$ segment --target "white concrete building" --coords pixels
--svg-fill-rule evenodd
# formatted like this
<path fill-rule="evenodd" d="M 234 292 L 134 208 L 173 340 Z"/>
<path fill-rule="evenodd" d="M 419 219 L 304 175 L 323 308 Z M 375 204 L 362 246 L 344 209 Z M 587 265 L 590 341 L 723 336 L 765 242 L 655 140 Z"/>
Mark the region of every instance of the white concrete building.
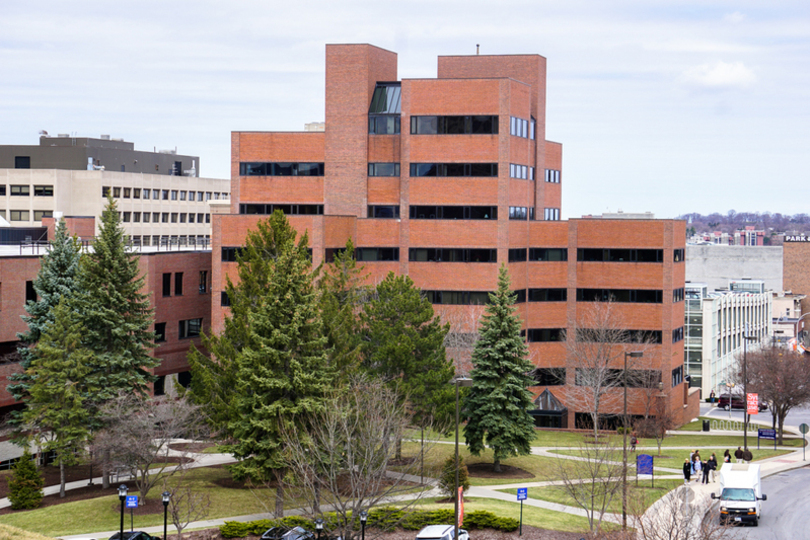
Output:
<path fill-rule="evenodd" d="M 708 285 L 701 283 L 685 283 L 685 342 L 684 349 L 686 374 L 691 377 L 690 386 L 701 388 L 703 398 L 709 397 L 711 390 L 718 395 L 728 390 L 726 383 L 731 382 L 731 376 L 736 367 L 737 359 L 743 354 L 745 343 L 744 335 L 755 339 L 746 343 L 749 351 L 769 342 L 772 334 L 772 293 L 766 290 L 764 280 L 740 280 L 729 282 L 729 289 L 710 292 Z"/>

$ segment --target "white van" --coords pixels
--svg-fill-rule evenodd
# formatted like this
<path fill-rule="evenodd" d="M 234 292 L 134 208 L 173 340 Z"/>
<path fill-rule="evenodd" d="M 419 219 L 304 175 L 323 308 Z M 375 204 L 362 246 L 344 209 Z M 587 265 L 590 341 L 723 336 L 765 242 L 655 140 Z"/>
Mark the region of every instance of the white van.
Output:
<path fill-rule="evenodd" d="M 430 525 L 423 528 L 416 536 L 416 540 L 453 540 L 454 532 L 454 525 Z M 470 540 L 468 532 L 462 529 L 459 529 L 459 540 Z"/>
<path fill-rule="evenodd" d="M 720 500 L 720 524 L 749 523 L 756 527 L 761 516 L 761 501 L 767 500 L 767 496 L 761 493 L 760 465 L 736 463 L 724 463 L 720 471 L 720 487 L 721 491 L 719 495 L 712 493 L 711 498 Z"/>

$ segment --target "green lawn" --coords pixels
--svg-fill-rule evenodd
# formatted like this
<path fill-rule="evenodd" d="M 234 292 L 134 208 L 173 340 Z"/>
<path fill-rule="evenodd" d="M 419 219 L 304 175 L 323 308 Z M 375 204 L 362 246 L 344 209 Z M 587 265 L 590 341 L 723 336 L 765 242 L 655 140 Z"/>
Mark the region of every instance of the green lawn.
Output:
<path fill-rule="evenodd" d="M 545 529 L 571 532 L 586 533 L 589 529 L 588 520 L 584 517 L 535 507 L 523 504 L 523 524 Z M 465 498 L 464 507 L 466 512 L 477 510 L 486 510 L 503 517 L 520 518 L 520 506 L 517 502 L 512 503 L 495 499 Z M 438 508 L 453 508 L 452 504 L 436 504 L 433 499 L 426 499 L 418 504 L 419 508 L 433 509 Z M 616 527 L 608 526 L 609 530 Z"/>
<path fill-rule="evenodd" d="M 657 500 L 671 490 L 684 483 L 679 479 L 661 479 L 655 482 L 655 488 L 650 487 L 650 479 L 639 480 L 639 487 L 635 486 L 635 480 L 628 483 L 628 500 L 633 502 L 631 506 L 634 510 L 638 510 L 639 501 L 645 510 Z M 547 487 L 528 488 L 528 494 L 529 498 L 542 500 L 570 506 L 578 507 L 577 503 L 570 497 L 563 486 L 545 486 Z M 612 499 L 607 511 L 611 513 L 621 513 L 621 492 L 619 491 Z M 516 495 L 517 489 L 505 490 L 505 492 Z"/>

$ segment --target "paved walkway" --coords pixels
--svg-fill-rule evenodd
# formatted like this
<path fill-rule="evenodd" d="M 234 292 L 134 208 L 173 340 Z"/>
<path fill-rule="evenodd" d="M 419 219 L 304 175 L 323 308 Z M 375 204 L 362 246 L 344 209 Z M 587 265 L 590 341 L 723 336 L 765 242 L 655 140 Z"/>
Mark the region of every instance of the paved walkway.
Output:
<path fill-rule="evenodd" d="M 502 491 L 522 487 L 539 487 L 562 484 L 560 481 L 541 481 L 470 487 L 468 497 L 487 498 L 511 502 L 515 502 L 516 496 Z M 678 488 L 673 493 L 672 497 L 681 497 L 684 492 L 697 519 L 701 518 L 711 507 L 710 493 L 717 489 L 717 484 L 702 485 L 693 481 L 689 486 Z M 767 476 L 807 465 L 809 462 L 802 461 L 802 450 L 800 449 L 788 454 L 756 462 L 761 466 L 762 476 Z M 245 522 L 267 518 L 268 514 L 262 513 L 199 521 L 189 524 L 186 530 L 212 528 L 222 526 L 226 521 Z M 526 499 L 525 505 L 585 517 L 588 517 L 584 509 L 536 499 Z M 234 462 L 233 457 L 227 454 L 194 454 L 195 462 L 191 467 L 201 467 Z M 554 447 L 533 447 L 532 454 L 541 456 L 579 460 L 584 459 L 577 456 L 567 456 L 553 451 L 558 450 L 574 450 L 578 448 Z M 105 540 L 118 531 L 101 532 L 59 537 L 65 540 Z M 668 479 L 682 479 L 681 469 L 661 467 L 656 467 L 656 471 L 666 473 L 655 478 Z M 742 432 L 720 432 L 702 433 L 690 432 L 674 432 L 670 434 L 707 435 L 725 436 L 732 435 L 742 435 Z M 661 499 L 647 510 L 646 516 L 661 514 L 666 499 Z M 163 526 L 139 528 L 153 535 L 163 535 Z M 622 516 L 615 514 L 606 514 L 602 520 L 620 524 Z M 76 489 L 87 485 L 87 480 L 69 483 L 65 489 Z M 656 445 L 652 447 L 637 447 L 637 453 L 645 450 L 654 455 L 658 449 Z M 59 485 L 45 488 L 45 494 L 59 493 Z M 666 450 L 682 450 L 686 452 L 695 449 L 691 447 L 674 447 L 666 446 Z M 439 496 L 437 488 L 432 488 L 423 496 L 430 497 Z M 285 509 L 286 515 L 296 515 L 302 511 L 294 509 Z M 0 499 L 0 508 L 8 506 L 8 499 Z M 798 428 L 786 426 L 786 429 L 798 434 Z M 791 450 L 791 447 L 778 447 L 784 450 Z M 635 476 L 628 476 L 628 480 L 634 480 Z M 101 482 L 100 476 L 93 482 Z M 411 479 L 418 482 L 418 476 Z M 631 469 L 636 464 L 630 463 Z M 398 498 L 404 500 L 409 496 Z"/>

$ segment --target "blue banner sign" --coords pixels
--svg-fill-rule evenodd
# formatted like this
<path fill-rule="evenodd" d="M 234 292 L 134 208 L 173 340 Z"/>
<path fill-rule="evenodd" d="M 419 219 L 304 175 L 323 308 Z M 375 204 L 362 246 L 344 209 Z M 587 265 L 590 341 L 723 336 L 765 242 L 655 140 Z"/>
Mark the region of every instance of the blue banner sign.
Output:
<path fill-rule="evenodd" d="M 138 496 L 127 496 L 125 502 L 125 507 L 128 508 L 137 508 L 138 506 Z"/>
<path fill-rule="evenodd" d="M 761 439 L 772 440 L 776 440 L 776 430 L 772 429 L 758 429 L 758 437 Z"/>
<path fill-rule="evenodd" d="M 637 456 L 637 474 L 642 474 L 653 475 L 653 456 L 645 454 L 641 454 Z"/>
<path fill-rule="evenodd" d="M 520 501 L 526 500 L 528 497 L 528 488 L 518 488 L 517 491 L 517 500 Z"/>

